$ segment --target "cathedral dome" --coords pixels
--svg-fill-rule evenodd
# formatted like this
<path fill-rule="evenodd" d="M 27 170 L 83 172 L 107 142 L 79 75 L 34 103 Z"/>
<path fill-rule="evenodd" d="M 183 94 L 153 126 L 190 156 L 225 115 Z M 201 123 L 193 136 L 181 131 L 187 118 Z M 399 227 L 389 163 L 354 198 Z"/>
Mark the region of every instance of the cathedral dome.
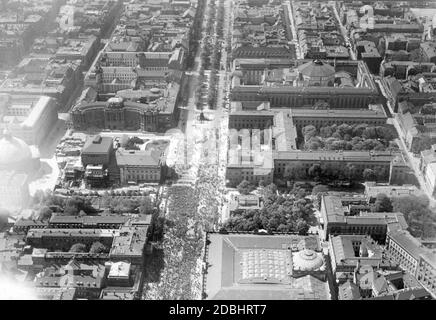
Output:
<path fill-rule="evenodd" d="M 11 136 L 9 132 L 5 131 L 0 136 L 0 166 L 8 166 L 12 169 L 18 164 L 26 162 L 32 160 L 32 153 L 30 147 L 22 140 Z"/>
<path fill-rule="evenodd" d="M 324 263 L 324 261 L 321 254 L 314 251 L 313 250 L 305 249 L 294 254 L 293 261 L 293 265 L 294 269 L 304 271 L 309 271 L 316 270 L 322 267 Z"/>

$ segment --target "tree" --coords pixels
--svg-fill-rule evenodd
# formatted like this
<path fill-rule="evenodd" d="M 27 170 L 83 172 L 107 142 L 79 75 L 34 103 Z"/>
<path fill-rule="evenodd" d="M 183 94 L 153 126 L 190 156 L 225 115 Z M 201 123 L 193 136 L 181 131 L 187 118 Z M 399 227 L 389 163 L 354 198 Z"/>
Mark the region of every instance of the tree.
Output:
<path fill-rule="evenodd" d="M 363 176 L 364 181 L 374 181 L 378 178 L 377 177 L 375 173 L 374 170 L 367 168 L 363 171 L 362 177 Z"/>
<path fill-rule="evenodd" d="M 298 219 L 297 222 L 296 228 L 299 235 L 307 235 L 307 233 L 310 227 L 308 223 L 304 220 L 302 219 Z"/>
<path fill-rule="evenodd" d="M 77 244 L 73 244 L 70 249 L 69 252 L 72 252 L 83 253 L 87 252 L 86 245 L 82 243 L 75 243 Z"/>
<path fill-rule="evenodd" d="M 49 207 L 45 206 L 43 206 L 39 211 L 38 217 L 39 215 L 39 220 L 43 221 L 50 220 L 50 219 L 52 216 L 53 212 Z"/>
<path fill-rule="evenodd" d="M 308 170 L 308 175 L 316 180 L 320 179 L 322 176 L 322 172 L 321 165 L 319 164 L 313 164 Z"/>
<path fill-rule="evenodd" d="M 322 142 L 320 138 L 316 137 L 311 137 L 305 144 L 305 148 L 309 150 L 317 150 L 321 148 L 322 146 Z"/>
<path fill-rule="evenodd" d="M 105 245 L 98 241 L 97 241 L 93 243 L 90 248 L 89 253 L 96 254 L 103 253 L 107 253 L 109 251 L 107 247 Z"/>
<path fill-rule="evenodd" d="M 139 209 L 139 213 L 142 214 L 148 214 L 152 213 L 154 208 L 151 200 L 149 196 L 147 196 L 142 198 L 140 204 Z"/>
<path fill-rule="evenodd" d="M 294 179 L 299 180 L 297 179 L 302 179 L 306 178 L 306 170 L 304 166 L 301 162 L 299 162 L 289 165 L 287 165 L 285 169 L 284 177 L 288 179 Z"/>
<path fill-rule="evenodd" d="M 412 143 L 411 150 L 414 153 L 420 153 L 421 151 L 430 149 L 432 144 L 432 140 L 430 137 L 423 135 L 422 135 L 418 137 L 418 139 Z"/>
<path fill-rule="evenodd" d="M 377 212 L 392 212 L 393 208 L 390 198 L 385 194 L 379 193 L 381 194 L 377 194 L 376 199 L 374 206 L 374 211 Z"/>
<path fill-rule="evenodd" d="M 304 142 L 309 141 L 309 139 L 315 136 L 317 132 L 316 127 L 312 125 L 309 125 L 302 128 L 302 133 L 304 137 Z"/>
<path fill-rule="evenodd" d="M 87 214 L 94 213 L 97 211 L 93 207 L 89 199 L 84 199 L 83 197 L 79 196 L 75 196 L 70 198 L 66 201 L 64 211 L 64 215 L 78 215 L 80 211 L 84 210 L 83 211 Z"/>
<path fill-rule="evenodd" d="M 247 195 L 254 190 L 255 190 L 256 187 L 248 181 L 247 180 L 243 180 L 237 187 L 238 192 L 243 195 Z"/>

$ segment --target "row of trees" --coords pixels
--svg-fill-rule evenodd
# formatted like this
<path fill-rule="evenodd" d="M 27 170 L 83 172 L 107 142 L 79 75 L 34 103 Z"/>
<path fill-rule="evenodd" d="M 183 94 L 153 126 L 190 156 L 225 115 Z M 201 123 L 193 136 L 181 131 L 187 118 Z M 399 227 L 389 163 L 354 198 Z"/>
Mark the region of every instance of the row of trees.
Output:
<path fill-rule="evenodd" d="M 53 213 L 64 215 L 72 215 L 76 216 L 81 215 L 92 215 L 97 213 L 101 210 L 95 208 L 90 197 L 76 196 L 66 197 L 57 195 L 50 192 L 37 192 L 33 200 L 33 206 L 37 211 L 40 220 L 46 220 L 50 219 Z M 136 197 L 129 198 L 127 197 L 113 197 L 109 195 L 105 195 L 98 199 L 99 204 L 98 207 L 103 208 L 107 208 L 111 211 L 109 212 L 118 214 L 127 213 L 153 214 L 157 211 L 150 196 Z"/>
<path fill-rule="evenodd" d="M 351 183 L 362 180 L 367 181 L 378 181 L 386 179 L 387 171 L 382 167 L 376 167 L 373 169 L 367 168 L 362 171 L 352 164 L 343 165 L 332 163 L 331 164 L 325 163 L 316 163 L 307 169 L 306 168 L 303 163 L 295 163 L 285 168 L 283 178 L 291 180 L 301 180 L 310 179 L 316 181 L 323 181 L 327 182 L 334 181 L 343 181 Z"/>
<path fill-rule="evenodd" d="M 315 126 L 309 125 L 302 128 L 302 135 L 304 139 L 304 143 L 303 148 L 307 150 L 356 150 L 354 151 L 371 150 L 381 151 L 388 150 L 397 150 L 398 146 L 393 141 L 396 137 L 396 131 L 390 126 L 371 126 L 367 124 L 359 124 L 349 125 L 344 123 L 340 125 L 334 124 L 330 126 L 325 126 L 317 130 Z"/>
<path fill-rule="evenodd" d="M 264 204 L 263 208 L 258 210 L 242 210 L 237 212 L 228 220 L 224 223 L 223 228 L 232 231 L 254 231 L 264 229 L 270 232 L 297 232 L 302 235 L 307 234 L 310 226 L 315 220 L 312 201 L 305 198 L 306 194 L 305 189 L 295 188 L 288 194 L 277 195 L 277 188 L 273 183 L 261 189 L 261 194 Z"/>
<path fill-rule="evenodd" d="M 69 252 L 80 253 L 84 253 L 88 252 L 94 254 L 105 253 L 109 253 L 110 248 L 109 248 L 100 242 L 96 241 L 90 246 L 89 251 L 87 245 L 80 243 L 73 244 L 70 249 Z"/>

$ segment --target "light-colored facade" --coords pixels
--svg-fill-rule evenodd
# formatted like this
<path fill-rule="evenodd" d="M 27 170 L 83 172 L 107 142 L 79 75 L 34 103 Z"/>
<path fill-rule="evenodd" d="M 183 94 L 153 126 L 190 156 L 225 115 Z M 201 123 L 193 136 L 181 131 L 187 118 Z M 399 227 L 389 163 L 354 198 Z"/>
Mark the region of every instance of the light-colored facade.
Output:
<path fill-rule="evenodd" d="M 14 136 L 24 140 L 27 144 L 40 146 L 43 142 L 58 120 L 57 111 L 57 104 L 54 99 L 46 96 L 35 96 L 30 99 L 25 97 L 10 95 L 6 95 L 10 97 L 9 100 L 5 107 L 6 111 L 0 123 L 0 128 L 7 129 Z"/>

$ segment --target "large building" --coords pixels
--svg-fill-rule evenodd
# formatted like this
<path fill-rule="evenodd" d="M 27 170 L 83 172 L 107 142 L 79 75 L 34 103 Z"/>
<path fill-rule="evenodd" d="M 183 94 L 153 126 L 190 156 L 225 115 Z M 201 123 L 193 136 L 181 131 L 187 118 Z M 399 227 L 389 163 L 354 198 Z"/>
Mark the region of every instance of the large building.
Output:
<path fill-rule="evenodd" d="M 365 63 L 361 61 L 325 61 L 316 60 L 312 61 L 302 60 L 296 60 L 293 66 L 268 69 L 264 60 L 258 59 L 252 63 L 258 65 L 257 70 L 252 67 L 248 70 L 249 74 L 245 75 L 245 70 L 236 63 L 232 79 L 232 101 L 266 101 L 270 103 L 271 108 L 310 107 L 319 102 L 327 102 L 331 108 L 338 109 L 365 109 L 368 105 L 379 102 L 379 95 L 375 84 Z M 245 83 L 247 76 L 250 81 Z"/>
<path fill-rule="evenodd" d="M 45 268 L 43 271 L 37 274 L 34 280 L 34 284 L 36 287 L 47 288 L 63 288 L 67 287 L 76 289 L 74 296 L 76 298 L 95 299 L 99 297 L 101 290 L 105 285 L 106 278 L 105 275 L 105 266 L 98 264 L 88 264 L 79 262 L 73 259 L 68 264 L 60 266 L 53 266 Z"/>
<path fill-rule="evenodd" d="M 143 90 L 134 90 L 130 92 L 120 93 L 121 96 L 112 98 L 105 102 L 101 101 L 79 104 L 74 107 L 71 112 L 73 126 L 75 130 L 81 130 L 85 131 L 90 128 L 99 129 L 144 131 L 163 132 L 173 127 L 177 118 L 177 110 L 176 105 L 179 95 L 179 86 L 174 83 L 164 89 L 154 88 Z M 127 98 L 122 98 L 123 94 Z"/>
<path fill-rule="evenodd" d="M 160 152 L 153 150 L 144 151 L 142 150 L 126 150 L 122 148 L 118 148 L 115 154 L 117 166 L 119 167 L 120 173 L 120 180 L 121 184 L 126 184 L 129 182 L 141 183 L 139 182 L 160 182 L 164 163 L 163 164 Z"/>
<path fill-rule="evenodd" d="M 87 165 L 103 165 L 107 166 L 110 161 L 111 155 L 113 152 L 113 139 L 109 137 L 103 137 L 99 135 L 94 136 L 89 136 L 86 141 L 81 153 L 82 164 L 86 168 Z"/>
<path fill-rule="evenodd" d="M 115 229 L 72 229 L 50 228 L 46 228 L 42 229 L 30 229 L 27 234 L 26 240 L 28 244 L 36 248 L 46 248 L 53 251 L 55 250 L 68 251 L 70 250 L 71 246 L 77 243 L 82 243 L 89 246 L 96 241 L 100 242 L 104 245 L 110 247 L 112 244 L 114 237 L 119 236 L 119 230 Z"/>
<path fill-rule="evenodd" d="M 126 223 L 129 219 L 129 217 L 123 216 L 117 216 L 113 215 L 109 216 L 72 216 L 58 215 L 54 215 L 50 218 L 48 228 L 80 228 L 111 229 L 115 229 L 119 228 Z"/>
<path fill-rule="evenodd" d="M 322 197 L 321 204 L 321 224 L 323 228 L 324 238 L 326 240 L 330 237 L 328 236 L 357 234 L 360 235 L 369 235 L 375 240 L 381 243 L 385 242 L 388 231 L 406 230 L 408 226 L 402 213 L 396 212 L 392 213 L 384 212 L 369 212 L 370 208 L 367 202 L 366 198 L 356 197 L 341 197 L 328 195 Z"/>
<path fill-rule="evenodd" d="M 434 298 L 436 297 L 436 264 L 435 255 L 433 251 L 424 247 L 419 240 L 415 238 L 406 231 L 397 231 L 388 233 L 387 242 L 387 247 L 388 251 L 399 264 L 401 268 L 414 275 L 423 286 L 431 293 Z"/>
<path fill-rule="evenodd" d="M 206 251 L 206 269 L 204 273 L 204 286 L 203 299 L 219 300 L 223 299 L 238 300 L 269 300 L 273 299 L 284 300 L 329 300 L 331 297 L 329 284 L 326 280 L 327 272 L 325 260 L 316 236 L 280 235 L 226 234 L 207 233 Z"/>
<path fill-rule="evenodd" d="M 324 126 L 330 126 L 334 124 L 340 125 L 344 123 L 349 125 L 365 123 L 369 125 L 382 125 L 386 124 L 387 117 L 382 106 L 380 105 L 370 105 L 368 109 L 357 110 L 351 109 L 318 109 L 296 108 L 291 108 L 290 115 L 295 126 L 300 130 L 305 126 L 312 125 L 318 129 Z"/>
<path fill-rule="evenodd" d="M 144 261 L 144 255 L 151 252 L 152 248 L 148 243 L 148 234 L 149 230 L 148 226 L 124 226 L 119 229 L 119 234 L 114 238 L 109 254 L 110 259 L 116 261 L 127 261 L 135 265 L 142 265 Z"/>
<path fill-rule="evenodd" d="M 362 234 L 354 234 L 352 235 L 343 235 L 331 236 L 329 243 L 329 248 L 332 271 L 335 275 L 337 283 L 342 283 L 353 279 L 353 273 L 356 267 L 366 265 L 385 270 L 397 270 L 399 265 L 388 260 L 383 252 L 384 249 L 369 236 Z"/>

